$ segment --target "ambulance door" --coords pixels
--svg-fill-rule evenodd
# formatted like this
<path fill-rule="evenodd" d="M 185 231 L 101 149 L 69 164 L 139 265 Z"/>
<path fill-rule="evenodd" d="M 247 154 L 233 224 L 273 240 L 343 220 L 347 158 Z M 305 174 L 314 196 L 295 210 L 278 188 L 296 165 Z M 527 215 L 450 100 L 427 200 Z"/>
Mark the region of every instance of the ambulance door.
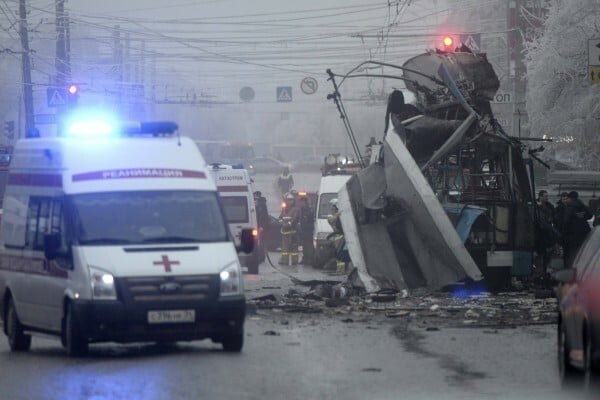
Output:
<path fill-rule="evenodd" d="M 220 195 L 231 232 L 234 237 L 236 246 L 239 246 L 241 239 L 241 232 L 243 228 L 250 228 L 250 216 L 248 199 L 249 195 L 239 194 L 222 194 Z"/>
<path fill-rule="evenodd" d="M 26 231 L 26 250 L 29 254 L 28 261 L 28 267 L 31 271 L 31 292 L 29 296 L 31 315 L 30 324 L 45 329 L 57 331 L 61 329 L 62 304 L 68 281 L 68 272 L 72 264 L 67 257 L 64 223 L 64 210 L 62 198 L 31 196 L 29 204 Z M 58 233 L 61 237 L 61 252 L 64 255 L 53 260 L 47 260 L 44 255 L 44 244 L 45 236 L 52 233 Z"/>

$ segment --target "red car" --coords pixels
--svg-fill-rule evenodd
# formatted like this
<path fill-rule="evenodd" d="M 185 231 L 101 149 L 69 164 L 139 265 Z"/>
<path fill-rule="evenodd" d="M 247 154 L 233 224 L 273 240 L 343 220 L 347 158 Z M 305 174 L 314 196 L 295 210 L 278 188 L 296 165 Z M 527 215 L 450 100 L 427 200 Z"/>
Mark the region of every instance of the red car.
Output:
<path fill-rule="evenodd" d="M 580 385 L 585 388 L 589 388 L 591 382 L 599 379 L 598 371 L 600 367 L 600 227 L 595 227 L 579 250 L 572 267 L 556 272 L 554 277 L 558 281 L 557 294 L 559 312 L 558 319 L 558 345 L 559 367 L 561 382 L 564 386 Z"/>

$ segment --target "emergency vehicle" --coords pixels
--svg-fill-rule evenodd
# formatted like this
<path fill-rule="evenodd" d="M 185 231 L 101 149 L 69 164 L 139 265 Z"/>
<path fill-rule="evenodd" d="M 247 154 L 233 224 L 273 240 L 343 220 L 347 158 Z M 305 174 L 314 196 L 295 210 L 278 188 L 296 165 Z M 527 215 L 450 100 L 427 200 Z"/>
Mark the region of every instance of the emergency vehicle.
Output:
<path fill-rule="evenodd" d="M 240 253 L 239 257 L 242 264 L 247 267 L 248 273 L 253 274 L 258 274 L 259 270 L 259 264 L 263 261 L 264 253 L 260 251 L 260 240 L 257 221 L 256 210 L 252 186 L 252 181 L 247 170 L 240 165 L 229 165 L 217 163 L 213 163 L 210 167 L 210 173 L 214 180 L 221 199 L 230 228 L 235 240 L 237 246 L 240 244 L 242 229 L 251 229 L 255 238 L 255 247 L 251 254 Z"/>
<path fill-rule="evenodd" d="M 170 122 L 154 122 L 114 125 L 102 120 L 69 123 L 60 137 L 20 139 L 15 145 L 4 200 L 4 213 L 0 227 L 0 312 L 11 351 L 25 351 L 30 348 L 32 332 L 58 336 L 70 356 L 84 355 L 92 342 L 190 341 L 208 338 L 222 344 L 224 350 L 239 352 L 243 346 L 246 305 L 238 250 L 252 251 L 252 231 L 244 231 L 239 249 L 234 244 L 217 190 L 201 154 L 192 140 L 179 136 L 177 124 Z"/>
<path fill-rule="evenodd" d="M 322 267 L 331 257 L 331 243 L 328 237 L 333 233 L 333 229 L 329 223 L 328 218 L 331 214 L 331 200 L 337 199 L 339 190 L 343 187 L 353 174 L 360 170 L 360 165 L 353 162 L 348 162 L 348 159 L 338 154 L 331 154 L 325 157 L 325 161 L 322 169 L 322 175 L 318 191 L 318 197 L 316 203 L 315 220 L 313 238 L 313 245 L 315 250 L 313 266 L 318 267 Z"/>

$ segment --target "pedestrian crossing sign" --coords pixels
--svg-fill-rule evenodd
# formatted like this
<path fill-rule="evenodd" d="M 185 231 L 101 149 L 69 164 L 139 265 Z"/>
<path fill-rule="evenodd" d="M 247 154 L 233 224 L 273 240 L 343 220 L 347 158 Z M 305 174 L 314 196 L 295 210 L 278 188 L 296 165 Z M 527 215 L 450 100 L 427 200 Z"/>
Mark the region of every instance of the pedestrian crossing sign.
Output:
<path fill-rule="evenodd" d="M 47 88 L 47 107 L 56 107 L 66 105 L 66 92 L 64 89 L 52 88 Z"/>
<path fill-rule="evenodd" d="M 463 44 L 469 48 L 474 52 L 478 52 L 481 51 L 481 36 L 478 32 L 477 34 L 468 34 L 460 35 L 460 39 Z"/>
<path fill-rule="evenodd" d="M 291 102 L 292 100 L 292 87 L 290 86 L 283 86 L 281 87 L 277 87 L 276 93 L 277 101 L 278 102 Z"/>

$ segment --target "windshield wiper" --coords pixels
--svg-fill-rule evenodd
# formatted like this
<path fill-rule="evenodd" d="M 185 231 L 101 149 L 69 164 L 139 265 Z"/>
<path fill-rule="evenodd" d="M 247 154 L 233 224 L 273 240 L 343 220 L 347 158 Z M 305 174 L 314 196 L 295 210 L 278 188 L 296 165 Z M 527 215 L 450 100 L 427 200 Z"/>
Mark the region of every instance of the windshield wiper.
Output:
<path fill-rule="evenodd" d="M 114 245 L 123 244 L 128 244 L 132 243 L 131 240 L 120 238 L 93 238 L 95 239 L 80 240 L 79 243 L 83 245 L 94 244 L 116 244 Z"/>
<path fill-rule="evenodd" d="M 161 237 L 157 237 L 147 238 L 142 241 L 145 243 L 168 243 L 189 242 L 201 242 L 203 241 L 196 238 L 195 238 L 180 236 L 159 236 Z"/>

